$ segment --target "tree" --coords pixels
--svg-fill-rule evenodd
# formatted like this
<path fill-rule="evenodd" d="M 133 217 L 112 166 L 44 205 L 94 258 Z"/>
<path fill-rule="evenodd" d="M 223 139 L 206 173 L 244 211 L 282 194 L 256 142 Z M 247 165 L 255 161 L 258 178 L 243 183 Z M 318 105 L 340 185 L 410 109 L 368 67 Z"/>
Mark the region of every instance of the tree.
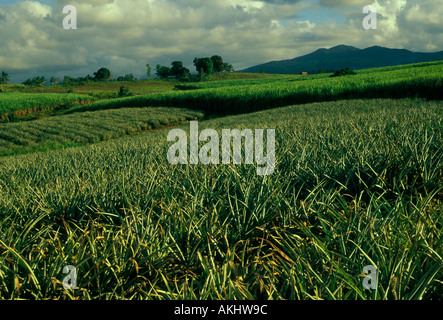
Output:
<path fill-rule="evenodd" d="M 109 69 L 105 68 L 101 68 L 96 72 L 94 73 L 95 79 L 95 80 L 100 81 L 104 81 L 108 80 L 111 76 L 111 71 Z"/>
<path fill-rule="evenodd" d="M 200 76 L 201 76 L 204 74 L 212 74 L 214 69 L 213 67 L 213 63 L 211 59 L 212 58 L 205 57 L 207 58 L 195 58 L 193 62 L 196 69 Z"/>
<path fill-rule="evenodd" d="M 179 77 L 182 71 L 183 67 L 183 63 L 180 61 L 175 61 L 171 63 L 171 67 L 172 66 L 170 70 L 170 74 L 174 76 Z"/>
<path fill-rule="evenodd" d="M 225 70 L 224 65 L 223 59 L 222 57 L 218 55 L 215 55 L 211 57 L 211 60 L 213 64 L 213 68 L 214 72 L 219 73 L 224 71 Z"/>
<path fill-rule="evenodd" d="M 164 79 L 169 77 L 171 73 L 170 72 L 170 68 L 165 66 L 162 66 L 158 64 L 156 66 L 156 75 Z"/>
<path fill-rule="evenodd" d="M 132 73 L 128 74 L 124 75 L 126 76 L 119 76 L 117 79 L 117 81 L 129 81 L 127 82 L 135 81 L 137 80 Z"/>
<path fill-rule="evenodd" d="M 184 77 L 188 77 L 190 74 L 190 70 L 184 67 L 182 70 L 181 78 L 182 76 L 182 78 Z"/>
<path fill-rule="evenodd" d="M 148 80 L 151 76 L 151 69 L 150 64 L 146 64 L 147 70 L 147 72 Z"/>
<path fill-rule="evenodd" d="M 38 76 L 31 79 L 27 79 L 27 80 L 23 82 L 23 84 L 28 85 L 44 85 L 44 84 L 46 81 L 45 77 L 43 76 L 40 77 Z"/>
<path fill-rule="evenodd" d="M 332 77 L 336 77 L 349 75 L 353 75 L 357 74 L 352 70 L 351 71 L 350 67 L 346 67 L 345 69 L 338 70 L 334 72 L 335 73 L 329 76 Z"/>
<path fill-rule="evenodd" d="M 73 77 L 65 75 L 63 80 L 63 84 L 68 85 L 70 85 L 74 83 L 75 79 Z"/>
<path fill-rule="evenodd" d="M 125 97 L 130 96 L 133 94 L 129 93 L 129 89 L 124 87 L 125 86 L 121 86 L 118 92 L 118 97 Z"/>
<path fill-rule="evenodd" d="M 234 68 L 233 68 L 232 64 L 226 63 L 224 63 L 224 70 L 229 73 L 232 72 L 234 72 Z"/>
<path fill-rule="evenodd" d="M 53 76 L 53 77 L 50 78 L 50 82 L 53 86 L 54 85 L 58 84 L 59 80 L 59 78 L 57 78 Z"/>
<path fill-rule="evenodd" d="M 0 84 L 6 84 L 10 81 L 10 77 L 9 77 L 8 73 L 7 73 L 4 71 L 2 71 L 0 77 Z"/>
<path fill-rule="evenodd" d="M 183 67 L 183 63 L 180 61 L 175 61 L 171 63 L 172 67 L 170 69 L 170 75 L 174 76 L 177 78 L 186 77 L 188 76 L 190 72 L 188 68 Z"/>

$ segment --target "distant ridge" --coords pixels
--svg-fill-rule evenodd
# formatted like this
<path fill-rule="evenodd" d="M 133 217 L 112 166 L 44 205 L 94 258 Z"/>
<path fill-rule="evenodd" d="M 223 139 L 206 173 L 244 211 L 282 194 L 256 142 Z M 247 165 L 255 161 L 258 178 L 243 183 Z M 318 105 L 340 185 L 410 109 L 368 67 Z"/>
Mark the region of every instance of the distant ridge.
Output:
<path fill-rule="evenodd" d="M 369 68 L 381 67 L 439 60 L 443 60 L 443 51 L 432 53 L 426 53 L 414 52 L 404 49 L 392 49 L 378 46 L 374 46 L 364 49 L 359 49 L 351 46 L 343 45 L 339 45 L 329 49 L 321 48 L 309 54 L 288 60 L 274 61 L 254 66 L 239 71 L 237 72 L 256 73 L 263 71 L 266 73 L 285 74 L 298 74 L 303 72 L 316 73 L 322 68 L 325 72 L 330 72 L 348 67 L 355 70 Z"/>

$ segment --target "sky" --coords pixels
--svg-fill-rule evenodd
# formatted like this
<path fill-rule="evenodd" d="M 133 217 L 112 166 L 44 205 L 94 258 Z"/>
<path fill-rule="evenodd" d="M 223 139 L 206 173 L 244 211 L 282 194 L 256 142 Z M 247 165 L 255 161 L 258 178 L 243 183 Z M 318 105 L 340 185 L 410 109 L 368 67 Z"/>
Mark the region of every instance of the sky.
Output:
<path fill-rule="evenodd" d="M 375 45 L 421 52 L 443 51 L 443 6 L 440 0 L 220 0 L 42 0 L 36 1 L 0 0 L 0 71 L 5 70 L 14 84 L 36 76 L 55 77 L 62 79 L 66 75 L 76 77 L 90 75 L 102 67 L 110 69 L 115 77 L 131 73 L 141 79 L 146 77 L 146 63 L 150 64 L 154 71 L 156 64 L 170 66 L 173 61 L 179 60 L 194 73 L 195 69 L 192 63 L 194 57 L 208 57 L 219 54 L 237 70 L 275 60 L 291 59 L 317 50 L 343 44 L 363 49 Z M 377 29 L 364 30 L 362 22 L 366 15 L 362 8 L 371 4 L 377 9 Z M 77 29 L 64 30 L 63 21 L 68 14 L 63 12 L 63 7 L 73 5 L 77 12 Z"/>

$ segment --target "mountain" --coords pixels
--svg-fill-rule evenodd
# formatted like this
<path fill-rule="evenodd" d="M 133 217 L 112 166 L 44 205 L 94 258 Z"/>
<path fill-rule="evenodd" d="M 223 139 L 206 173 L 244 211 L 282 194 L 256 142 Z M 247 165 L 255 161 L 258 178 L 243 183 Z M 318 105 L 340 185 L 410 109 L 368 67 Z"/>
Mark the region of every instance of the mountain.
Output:
<path fill-rule="evenodd" d="M 439 60 L 443 60 L 443 51 L 432 53 L 424 53 L 414 52 L 404 49 L 391 49 L 379 46 L 375 46 L 364 49 L 360 49 L 350 46 L 341 45 L 326 49 L 319 49 L 309 54 L 288 60 L 274 61 L 247 68 L 237 72 L 256 73 L 263 69 L 265 73 L 286 74 L 298 74 L 303 72 L 316 73 L 322 68 L 325 72 L 330 72 L 348 67 L 355 70 L 369 68 L 389 66 Z"/>

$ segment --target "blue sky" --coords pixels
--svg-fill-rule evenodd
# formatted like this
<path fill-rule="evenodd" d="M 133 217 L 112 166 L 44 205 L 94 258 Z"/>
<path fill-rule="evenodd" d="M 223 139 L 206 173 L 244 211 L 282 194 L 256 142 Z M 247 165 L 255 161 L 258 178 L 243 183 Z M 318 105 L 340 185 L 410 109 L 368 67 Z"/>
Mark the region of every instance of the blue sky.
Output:
<path fill-rule="evenodd" d="M 168 65 L 175 60 L 180 60 L 193 71 L 193 58 L 219 54 L 237 70 L 273 60 L 290 59 L 316 50 L 342 44 L 363 48 L 376 45 L 425 52 L 443 51 L 443 7 L 439 1 L 431 0 L 211 0 L 31 0 L 24 1 L 10 0 L 0 0 L 0 69 L 9 73 L 13 81 L 20 82 L 37 75 L 52 76 L 84 76 L 104 67 L 110 68 L 116 76 L 131 73 L 138 77 L 143 77 L 146 63 Z M 62 13 L 63 7 L 69 4 L 76 6 L 78 30 L 63 30 L 62 23 L 66 15 Z M 370 3 L 377 8 L 377 30 L 366 30 L 361 26 L 365 15 L 361 10 Z"/>
<path fill-rule="evenodd" d="M 339 10 L 336 10 L 331 8 L 327 8 L 319 6 L 317 1 L 311 1 L 312 6 L 302 11 L 297 14 L 303 19 L 308 19 L 312 22 L 316 23 L 326 21 L 334 21 L 340 24 L 345 22 L 346 18 L 344 15 L 340 14 Z"/>
<path fill-rule="evenodd" d="M 327 8 L 309 8 L 299 12 L 298 17 L 290 19 L 283 19 L 279 21 L 284 25 L 287 25 L 289 21 L 300 20 L 304 20 L 309 19 L 309 21 L 316 23 L 327 21 L 333 21 L 340 24 L 346 22 L 346 17 L 337 12 Z"/>

